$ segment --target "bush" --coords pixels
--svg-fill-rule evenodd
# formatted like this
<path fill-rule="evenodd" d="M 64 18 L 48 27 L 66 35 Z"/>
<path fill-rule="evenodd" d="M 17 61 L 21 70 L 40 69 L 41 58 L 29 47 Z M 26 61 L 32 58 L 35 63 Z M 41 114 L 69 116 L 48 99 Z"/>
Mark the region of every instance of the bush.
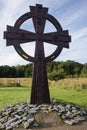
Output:
<path fill-rule="evenodd" d="M 82 84 L 81 88 L 83 89 L 81 90 L 87 89 L 87 84 Z"/>
<path fill-rule="evenodd" d="M 50 73 L 49 72 L 48 77 L 50 80 L 55 80 L 64 79 L 65 77 L 63 73 L 59 73 L 53 72 L 54 73 Z"/>

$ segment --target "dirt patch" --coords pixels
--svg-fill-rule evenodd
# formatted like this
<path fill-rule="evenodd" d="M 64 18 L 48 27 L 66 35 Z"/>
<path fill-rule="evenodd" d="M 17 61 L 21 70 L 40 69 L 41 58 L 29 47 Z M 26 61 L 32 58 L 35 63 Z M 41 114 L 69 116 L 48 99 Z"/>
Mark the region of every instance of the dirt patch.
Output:
<path fill-rule="evenodd" d="M 61 126 L 60 125 L 56 127 L 49 127 L 49 128 L 35 128 L 35 129 L 34 128 L 31 128 L 30 130 L 87 130 L 87 122 L 83 122 L 84 123 L 78 124 L 78 125 L 73 125 L 72 127 L 71 125 L 68 125 L 64 123 L 64 124 Z M 21 128 L 21 129 L 16 129 L 16 130 L 26 130 Z M 28 130 L 29 130 L 29 129 Z"/>

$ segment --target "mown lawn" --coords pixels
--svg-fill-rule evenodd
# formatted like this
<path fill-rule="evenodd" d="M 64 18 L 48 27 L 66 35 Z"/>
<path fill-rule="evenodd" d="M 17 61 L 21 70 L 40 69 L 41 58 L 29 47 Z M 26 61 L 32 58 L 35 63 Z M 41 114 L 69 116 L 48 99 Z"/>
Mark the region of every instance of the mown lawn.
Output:
<path fill-rule="evenodd" d="M 87 89 L 86 91 L 84 90 L 81 91 L 73 90 L 68 89 L 70 90 L 66 89 L 61 89 L 57 87 L 51 87 L 50 90 L 51 99 L 54 100 L 60 100 L 62 102 L 67 102 L 75 104 L 83 107 L 87 108 Z"/>
<path fill-rule="evenodd" d="M 51 80 L 49 83 L 50 94 L 51 100 L 58 100 L 62 102 L 69 102 L 83 107 L 87 108 L 87 79 L 83 80 L 85 79 L 64 79 L 66 80 L 56 81 L 57 82 L 53 81 L 53 83 Z M 0 109 L 3 109 L 5 106 L 17 103 L 18 102 L 22 102 L 31 100 L 30 99 L 31 85 L 25 84 L 27 85 L 22 85 L 19 87 L 6 87 L 6 84 L 5 86 L 1 85 L 0 86 Z M 26 81 L 29 79 L 24 80 Z"/>
<path fill-rule="evenodd" d="M 0 90 L 0 109 L 1 109 L 6 106 L 12 104 L 14 104 L 18 102 L 28 101 L 29 100 L 30 92 L 28 87 L 1 87 Z"/>

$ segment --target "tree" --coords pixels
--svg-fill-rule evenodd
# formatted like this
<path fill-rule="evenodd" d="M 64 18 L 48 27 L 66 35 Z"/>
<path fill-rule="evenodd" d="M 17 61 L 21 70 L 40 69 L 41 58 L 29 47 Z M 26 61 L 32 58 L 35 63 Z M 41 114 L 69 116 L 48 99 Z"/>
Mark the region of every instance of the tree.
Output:
<path fill-rule="evenodd" d="M 16 66 L 16 77 L 25 77 L 25 66 L 23 65 L 20 65 Z"/>
<path fill-rule="evenodd" d="M 33 64 L 27 64 L 25 67 L 25 77 L 32 77 Z"/>
<path fill-rule="evenodd" d="M 14 66 L 10 67 L 10 77 L 11 77 L 15 78 L 16 76 L 16 68 L 17 67 Z"/>
<path fill-rule="evenodd" d="M 86 63 L 83 67 L 82 71 L 81 72 L 81 76 L 83 77 L 87 77 L 87 67 Z"/>
<path fill-rule="evenodd" d="M 49 62 L 47 65 L 47 72 L 50 73 L 54 71 L 54 66 L 56 62 L 54 60 L 53 62 Z"/>
<path fill-rule="evenodd" d="M 0 77 L 2 77 L 3 79 L 4 75 L 3 70 L 3 66 L 0 66 Z"/>
<path fill-rule="evenodd" d="M 61 76 L 61 78 L 63 77 L 67 78 L 68 77 L 77 77 L 81 76 L 83 77 L 87 77 L 87 62 L 86 64 L 82 64 L 77 62 L 71 61 L 67 60 L 69 61 L 63 62 L 64 61 L 60 62 L 58 62 L 52 61 L 54 62 L 49 62 L 47 65 L 47 71 L 49 79 L 50 77 L 56 80 L 58 77 L 58 80 Z M 4 78 L 5 77 L 9 78 L 14 77 L 32 77 L 33 64 L 29 64 L 25 65 L 21 65 L 13 66 L 11 67 L 7 65 L 1 66 L 0 67 L 0 77 Z"/>
<path fill-rule="evenodd" d="M 6 66 L 3 66 L 3 77 L 8 77 L 9 79 L 10 75 L 9 77 L 10 71 L 10 67 L 8 65 L 4 65 Z"/>
<path fill-rule="evenodd" d="M 53 72 L 48 74 L 48 78 L 51 80 L 55 80 L 64 79 L 65 77 L 63 73 Z"/>
<path fill-rule="evenodd" d="M 74 77 L 75 73 L 74 68 L 74 61 L 69 61 L 69 60 L 66 62 L 64 62 L 63 67 L 65 75 L 69 76 Z"/>
<path fill-rule="evenodd" d="M 83 68 L 83 65 L 77 62 L 74 62 L 74 70 L 76 77 L 79 77 Z"/>

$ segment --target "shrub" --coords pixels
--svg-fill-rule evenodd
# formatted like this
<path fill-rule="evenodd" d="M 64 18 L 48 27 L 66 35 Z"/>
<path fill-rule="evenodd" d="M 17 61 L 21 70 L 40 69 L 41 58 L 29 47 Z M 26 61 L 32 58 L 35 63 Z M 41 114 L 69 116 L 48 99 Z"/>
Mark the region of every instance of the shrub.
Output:
<path fill-rule="evenodd" d="M 49 72 L 48 77 L 50 80 L 55 80 L 64 79 L 65 77 L 63 73 L 62 73 L 52 72 L 54 73 L 50 73 Z"/>

